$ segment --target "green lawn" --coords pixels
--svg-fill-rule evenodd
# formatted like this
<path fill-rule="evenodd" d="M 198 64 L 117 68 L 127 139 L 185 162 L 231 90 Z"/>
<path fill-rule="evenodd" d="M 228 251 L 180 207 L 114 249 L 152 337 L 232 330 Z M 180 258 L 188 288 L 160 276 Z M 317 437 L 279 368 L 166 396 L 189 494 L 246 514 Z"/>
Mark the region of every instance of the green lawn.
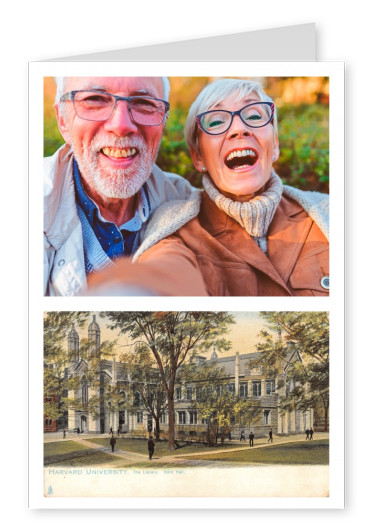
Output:
<path fill-rule="evenodd" d="M 329 465 L 329 439 L 322 439 L 322 440 L 303 442 L 294 442 L 278 445 L 233 452 L 229 453 L 218 453 L 210 455 L 195 455 L 194 460 L 214 460 L 218 461 L 248 464 L 256 463 L 261 464 L 307 465 Z"/>
<path fill-rule="evenodd" d="M 77 442 L 67 440 L 69 441 L 50 442 L 44 444 L 44 462 L 45 466 L 62 466 L 66 467 L 85 466 L 95 465 L 113 462 L 117 460 L 117 458 L 100 450 L 91 449 L 84 445 Z"/>
<path fill-rule="evenodd" d="M 66 454 L 72 452 L 83 450 L 87 450 L 86 446 L 74 441 L 67 440 L 65 441 L 53 442 L 49 442 L 44 444 L 44 456 L 61 455 Z"/>
<path fill-rule="evenodd" d="M 108 464 L 109 468 L 113 462 L 119 460 L 116 457 L 101 451 L 92 451 L 83 455 L 77 455 L 69 456 L 69 458 L 58 462 L 54 462 L 51 466 L 77 467 L 92 466 L 104 464 Z"/>

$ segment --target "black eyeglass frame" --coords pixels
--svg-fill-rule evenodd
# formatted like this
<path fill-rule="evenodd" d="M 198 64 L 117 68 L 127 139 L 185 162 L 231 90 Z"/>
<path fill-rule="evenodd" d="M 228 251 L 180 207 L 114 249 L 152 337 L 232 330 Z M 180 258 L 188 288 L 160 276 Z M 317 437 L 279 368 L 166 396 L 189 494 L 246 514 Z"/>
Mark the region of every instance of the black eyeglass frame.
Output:
<path fill-rule="evenodd" d="M 71 100 L 73 103 L 76 114 L 82 119 L 87 121 L 100 122 L 104 122 L 110 119 L 117 105 L 118 101 L 126 101 L 128 105 L 128 111 L 132 119 L 137 125 L 150 126 L 157 126 L 161 125 L 166 118 L 167 114 L 170 109 L 170 103 L 162 99 L 142 95 L 125 97 L 116 95 L 106 92 L 93 89 L 84 90 L 82 89 L 68 92 L 62 95 L 59 102 L 63 102 Z M 112 110 L 108 118 L 99 120 L 84 118 L 80 116 L 77 112 L 75 104 L 75 94 L 85 92 L 86 92 L 110 96 L 115 99 L 114 105 Z M 161 121 L 157 124 L 141 124 L 134 119 L 130 105 L 131 101 L 135 100 L 138 99 L 142 99 L 154 101 L 158 101 L 163 103 L 165 107 L 165 112 L 163 117 Z"/>
<path fill-rule="evenodd" d="M 270 123 L 274 119 L 275 104 L 271 102 L 255 102 L 245 106 L 237 111 L 229 111 L 222 109 L 213 110 L 207 111 L 196 116 L 195 120 L 199 128 L 205 133 L 211 135 L 220 135 L 226 133 L 230 128 L 233 122 L 234 116 L 239 116 L 243 123 L 247 126 L 251 128 L 260 128 L 264 127 Z M 269 106 L 271 110 L 271 115 L 269 119 L 265 124 L 261 125 L 252 125 L 244 120 L 241 115 L 241 112 L 248 107 L 261 104 L 265 104 Z M 227 128 L 219 133 L 210 132 L 205 129 L 204 128 L 201 121 L 203 116 L 213 113 L 217 113 L 218 112 L 222 112 L 231 115 L 231 119 L 229 124 Z"/>

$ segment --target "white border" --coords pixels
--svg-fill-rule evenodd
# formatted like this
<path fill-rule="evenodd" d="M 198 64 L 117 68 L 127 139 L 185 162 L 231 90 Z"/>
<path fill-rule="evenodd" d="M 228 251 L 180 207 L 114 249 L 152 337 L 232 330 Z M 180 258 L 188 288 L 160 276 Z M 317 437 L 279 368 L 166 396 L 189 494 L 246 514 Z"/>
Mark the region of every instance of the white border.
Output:
<path fill-rule="evenodd" d="M 60 62 L 30 63 L 29 78 L 29 248 L 29 380 L 30 384 L 29 447 L 29 501 L 32 508 L 224 508 L 342 508 L 344 500 L 344 279 L 344 64 L 335 62 L 329 63 L 300 62 L 286 63 L 219 62 L 211 63 L 169 63 L 80 62 L 68 63 Z M 42 388 L 43 312 L 65 310 L 125 310 L 124 297 L 104 297 L 49 298 L 41 296 L 43 272 L 42 246 L 43 221 L 43 80 L 45 76 L 77 75 L 86 76 L 97 75 L 156 76 L 250 76 L 330 76 L 330 260 L 331 294 L 329 298 L 274 298 L 270 297 L 240 298 L 231 297 L 221 298 L 131 298 L 132 309 L 189 309 L 242 311 L 281 310 L 324 310 L 330 312 L 331 392 L 330 441 L 330 496 L 326 498 L 176 498 L 92 498 L 60 499 L 43 497 L 43 435 L 42 431 L 43 405 Z"/>

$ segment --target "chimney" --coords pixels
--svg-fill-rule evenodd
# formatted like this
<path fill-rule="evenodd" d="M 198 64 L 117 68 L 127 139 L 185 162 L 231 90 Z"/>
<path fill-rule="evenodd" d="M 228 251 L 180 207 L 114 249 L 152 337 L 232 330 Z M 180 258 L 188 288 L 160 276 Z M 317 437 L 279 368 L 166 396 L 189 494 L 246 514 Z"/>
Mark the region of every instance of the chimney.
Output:
<path fill-rule="evenodd" d="M 236 352 L 235 359 L 235 396 L 239 396 L 239 352 Z"/>

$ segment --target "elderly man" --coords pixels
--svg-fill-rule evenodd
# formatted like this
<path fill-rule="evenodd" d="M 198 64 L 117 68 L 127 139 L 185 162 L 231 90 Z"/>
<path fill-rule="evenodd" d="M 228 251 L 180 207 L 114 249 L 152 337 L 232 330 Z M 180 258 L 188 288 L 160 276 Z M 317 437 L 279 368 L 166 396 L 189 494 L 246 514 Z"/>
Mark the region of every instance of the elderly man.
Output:
<path fill-rule="evenodd" d="M 87 277 L 90 273 L 101 270 L 121 256 L 131 256 L 141 244 L 143 231 L 154 210 L 163 203 L 180 199 L 187 199 L 196 193 L 187 181 L 176 175 L 165 173 L 154 164 L 157 155 L 169 108 L 168 98 L 169 86 L 167 78 L 118 77 L 86 78 L 57 78 L 57 91 L 55 108 L 59 129 L 66 143 L 51 157 L 45 158 L 45 172 L 44 191 L 45 195 L 44 218 L 45 251 L 44 258 L 44 290 L 46 295 L 75 295 L 83 292 L 87 285 Z M 133 294 L 130 286 L 128 293 Z"/>

